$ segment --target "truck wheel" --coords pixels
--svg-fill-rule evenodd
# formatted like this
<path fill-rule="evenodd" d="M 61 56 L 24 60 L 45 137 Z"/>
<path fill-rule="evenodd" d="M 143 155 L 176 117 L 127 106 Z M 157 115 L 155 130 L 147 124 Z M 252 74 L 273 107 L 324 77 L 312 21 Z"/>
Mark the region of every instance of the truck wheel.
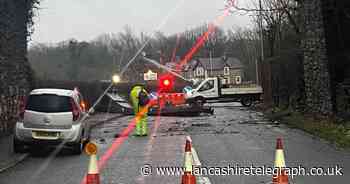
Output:
<path fill-rule="evenodd" d="M 203 103 L 207 103 L 206 102 L 204 98 L 197 98 L 195 101 L 196 106 L 201 107 L 205 104 Z"/>
<path fill-rule="evenodd" d="M 250 107 L 252 105 L 253 101 L 254 100 L 250 97 L 242 97 L 241 102 L 242 105 L 246 107 Z"/>

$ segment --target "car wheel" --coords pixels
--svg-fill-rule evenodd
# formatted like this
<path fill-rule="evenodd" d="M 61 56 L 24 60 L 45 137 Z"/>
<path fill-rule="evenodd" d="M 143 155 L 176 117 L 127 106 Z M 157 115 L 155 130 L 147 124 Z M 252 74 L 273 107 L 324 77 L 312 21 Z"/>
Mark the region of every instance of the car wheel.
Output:
<path fill-rule="evenodd" d="M 84 144 L 80 138 L 79 142 L 74 144 L 72 148 L 73 149 L 73 153 L 79 155 L 81 154 L 84 148 Z"/>
<path fill-rule="evenodd" d="M 84 135 L 85 139 L 84 137 L 83 144 L 83 148 L 84 148 L 86 144 L 90 142 L 91 138 L 90 133 L 89 129 L 90 130 L 89 128 L 86 132 L 86 135 Z"/>
<path fill-rule="evenodd" d="M 25 151 L 25 145 L 21 142 L 15 138 L 13 138 L 13 149 L 14 153 L 24 153 Z"/>
<path fill-rule="evenodd" d="M 252 105 L 253 101 L 254 100 L 250 97 L 243 97 L 241 100 L 241 104 L 246 107 L 250 107 Z"/>

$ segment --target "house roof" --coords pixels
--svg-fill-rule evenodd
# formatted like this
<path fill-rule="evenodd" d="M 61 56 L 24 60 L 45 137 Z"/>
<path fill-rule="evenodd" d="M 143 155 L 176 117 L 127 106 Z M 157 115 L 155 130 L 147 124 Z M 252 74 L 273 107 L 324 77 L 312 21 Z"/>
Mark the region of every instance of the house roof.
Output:
<path fill-rule="evenodd" d="M 210 69 L 212 68 L 214 70 L 220 70 L 224 68 L 226 66 L 227 66 L 223 59 L 221 58 L 211 58 L 213 59 L 207 58 L 199 58 L 199 63 L 197 64 L 201 64 L 205 69 Z"/>
<path fill-rule="evenodd" d="M 212 68 L 214 70 L 221 70 L 226 66 L 230 67 L 231 68 L 242 68 L 243 66 L 240 61 L 236 58 L 230 57 L 231 58 L 216 57 L 216 58 L 209 59 L 211 58 L 197 58 L 192 60 L 185 66 L 184 70 L 194 70 L 196 67 L 201 65 L 202 66 L 207 70 Z"/>
<path fill-rule="evenodd" d="M 196 66 L 198 62 L 197 60 L 191 60 L 191 61 L 185 64 L 183 68 L 185 70 L 183 71 L 193 70 Z"/>
<path fill-rule="evenodd" d="M 229 65 L 230 68 L 243 68 L 243 66 L 240 60 L 236 58 L 230 57 L 228 57 L 225 62 Z"/>

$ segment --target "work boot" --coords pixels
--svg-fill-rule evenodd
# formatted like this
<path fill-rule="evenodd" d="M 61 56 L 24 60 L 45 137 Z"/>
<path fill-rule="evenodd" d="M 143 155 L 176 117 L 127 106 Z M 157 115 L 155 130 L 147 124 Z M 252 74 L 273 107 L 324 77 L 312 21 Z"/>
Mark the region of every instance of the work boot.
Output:
<path fill-rule="evenodd" d="M 141 136 L 147 136 L 149 134 L 146 132 L 142 132 Z"/>

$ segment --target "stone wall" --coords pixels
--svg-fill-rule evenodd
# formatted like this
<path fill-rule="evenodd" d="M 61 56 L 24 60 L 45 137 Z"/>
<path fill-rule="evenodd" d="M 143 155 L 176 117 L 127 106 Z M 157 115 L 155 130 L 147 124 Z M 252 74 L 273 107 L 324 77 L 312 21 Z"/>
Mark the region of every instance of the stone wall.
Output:
<path fill-rule="evenodd" d="M 32 70 L 26 57 L 27 53 L 27 40 L 29 33 L 28 28 L 30 27 L 32 6 L 34 2 L 29 0 L 1 0 L 0 5 L 0 82 L 0 135 L 11 132 L 11 130 L 17 118 L 20 97 L 28 93 L 31 87 L 30 87 L 33 80 Z"/>
<path fill-rule="evenodd" d="M 326 46 L 326 42 L 322 12 L 321 0 L 304 0 L 300 2 L 302 17 L 302 26 L 301 24 L 302 32 L 302 38 L 301 45 L 303 52 L 304 69 L 305 91 L 307 108 L 310 112 L 315 113 L 320 113 L 328 115 L 332 114 L 333 110 L 329 70 Z"/>
<path fill-rule="evenodd" d="M 20 98 L 28 93 L 31 87 L 31 83 L 30 79 L 32 74 L 29 64 L 25 58 L 21 59 L 5 59 L 3 57 L 0 61 L 0 79 L 1 83 L 0 90 L 0 135 L 2 134 L 11 132 L 11 128 L 13 127 L 14 123 L 17 119 L 19 107 Z"/>

